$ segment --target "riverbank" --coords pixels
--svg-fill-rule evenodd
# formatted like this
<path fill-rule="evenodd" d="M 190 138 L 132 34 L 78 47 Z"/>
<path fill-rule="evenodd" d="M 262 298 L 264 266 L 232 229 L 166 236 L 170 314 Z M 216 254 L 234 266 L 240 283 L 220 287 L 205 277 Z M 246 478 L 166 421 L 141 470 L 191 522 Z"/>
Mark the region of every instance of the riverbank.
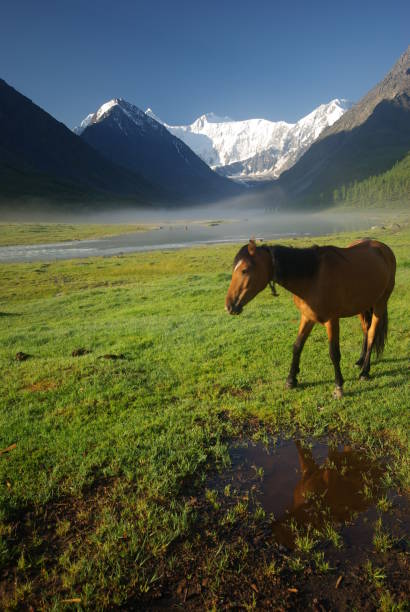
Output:
<path fill-rule="evenodd" d="M 157 226 L 150 224 L 106 224 L 96 223 L 97 224 L 83 223 L 0 223 L 0 247 L 7 246 L 28 245 L 58 243 L 68 241 L 88 240 L 109 237 L 121 234 L 152 230 Z"/>
<path fill-rule="evenodd" d="M 0 263 L 34 262 L 75 259 L 99 256 L 110 256 L 135 252 L 171 250 L 204 245 L 230 243 L 247 240 L 253 235 L 258 239 L 272 242 L 285 237 L 306 236 L 317 236 L 344 231 L 357 231 L 370 232 L 375 228 L 397 228 L 408 223 L 409 215 L 407 211 L 395 211 L 394 215 L 384 210 L 361 213 L 338 209 L 319 213 L 299 214 L 286 214 L 269 211 L 250 211 L 239 213 L 237 218 L 204 218 L 184 217 L 182 211 L 174 212 L 174 219 L 170 220 L 170 212 L 162 214 L 169 220 L 156 223 L 152 217 L 146 224 L 99 224 L 95 225 L 42 224 L 0 225 Z"/>

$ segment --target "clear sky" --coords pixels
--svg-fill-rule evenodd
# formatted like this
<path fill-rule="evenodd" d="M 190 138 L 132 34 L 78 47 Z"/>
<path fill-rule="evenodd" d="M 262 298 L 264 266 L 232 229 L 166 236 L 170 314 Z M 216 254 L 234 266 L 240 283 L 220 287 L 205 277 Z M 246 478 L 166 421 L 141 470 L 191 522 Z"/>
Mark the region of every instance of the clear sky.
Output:
<path fill-rule="evenodd" d="M 196 0 L 133 0 L 4 0 L 0 10 L 0 77 L 70 127 L 77 125 L 82 118 L 112 97 L 122 97 L 145 110 L 149 105 L 155 113 L 170 124 L 187 123 L 204 113 L 211 111 L 237 119 L 260 117 L 275 120 L 295 121 L 320 104 L 339 96 L 357 101 L 384 76 L 410 43 L 410 2 L 406 0 L 325 0 L 225 0 L 201 2 Z"/>

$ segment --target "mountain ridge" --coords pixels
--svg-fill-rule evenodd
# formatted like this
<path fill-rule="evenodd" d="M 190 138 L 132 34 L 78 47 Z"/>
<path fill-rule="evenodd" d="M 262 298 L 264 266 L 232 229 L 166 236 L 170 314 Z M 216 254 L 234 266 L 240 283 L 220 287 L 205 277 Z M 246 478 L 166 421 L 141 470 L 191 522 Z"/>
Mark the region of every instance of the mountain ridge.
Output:
<path fill-rule="evenodd" d="M 264 177 L 273 180 L 295 162 L 328 125 L 333 124 L 353 104 L 345 99 L 336 99 L 321 105 L 294 124 L 283 121 L 275 122 L 258 118 L 239 121 L 234 121 L 227 117 L 220 118 L 211 113 L 200 116 L 192 124 L 172 127 L 157 117 L 150 108 L 145 112 L 162 123 L 169 131 L 182 140 L 216 171 L 223 176 L 239 179 L 248 179 Z"/>
<path fill-rule="evenodd" d="M 134 198 L 136 202 L 147 204 L 154 198 L 158 198 L 160 192 L 142 177 L 108 161 L 85 143 L 63 124 L 58 121 L 28 98 L 0 79 L 0 196 L 2 200 L 8 198 L 33 197 L 80 198 L 93 199 L 114 197 Z"/>
<path fill-rule="evenodd" d="M 345 184 L 363 180 L 370 176 L 384 172 L 403 158 L 410 149 L 410 45 L 382 81 L 374 87 L 353 107 L 349 110 L 332 126 L 326 129 L 297 162 L 294 166 L 282 174 L 278 182 L 278 193 L 285 193 L 288 202 L 302 206 L 322 206 L 332 202 L 332 192 Z"/>
<path fill-rule="evenodd" d="M 167 195 L 169 201 L 187 202 L 211 201 L 237 195 L 243 190 L 230 181 L 218 175 L 183 142 L 168 131 L 166 127 L 134 105 L 121 98 L 114 98 L 99 107 L 96 112 L 88 115 L 76 130 L 82 139 L 111 161 L 143 176 L 151 183 L 162 189 Z"/>
<path fill-rule="evenodd" d="M 379 102 L 386 100 L 395 98 L 397 94 L 404 93 L 410 94 L 410 44 L 385 77 L 370 90 L 342 117 L 334 124 L 325 129 L 321 134 L 321 138 L 325 138 L 329 135 L 343 131 L 350 130 L 357 125 L 364 122 L 371 114 Z"/>

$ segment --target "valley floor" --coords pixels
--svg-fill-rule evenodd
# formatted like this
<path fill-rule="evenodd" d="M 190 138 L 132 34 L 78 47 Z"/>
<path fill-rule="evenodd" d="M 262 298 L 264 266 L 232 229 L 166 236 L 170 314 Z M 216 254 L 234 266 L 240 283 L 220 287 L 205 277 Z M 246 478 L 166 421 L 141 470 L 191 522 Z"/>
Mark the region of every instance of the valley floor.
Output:
<path fill-rule="evenodd" d="M 115 235 L 140 231 L 148 231 L 156 227 L 151 224 L 140 224 L 126 223 L 122 224 L 58 223 L 30 223 L 0 223 L 0 246 L 43 244 L 77 240 L 81 240 L 110 237 Z"/>
<path fill-rule="evenodd" d="M 306 344 L 301 363 L 300 386 L 291 392 L 284 387 L 299 319 L 289 293 L 278 286 L 278 299 L 263 291 L 238 318 L 224 313 L 224 298 L 238 244 L 49 263 L 0 265 L 0 399 L 0 606 L 5 609 L 110 609 L 120 606 L 126 609 L 333 609 L 404 610 L 409 587 L 405 539 L 409 465 L 408 438 L 410 319 L 410 228 L 404 225 L 393 229 L 374 229 L 371 234 L 392 246 L 398 262 L 396 287 L 389 303 L 389 339 L 383 359 L 373 364 L 371 381 L 359 382 L 355 363 L 361 348 L 361 331 L 356 318 L 341 321 L 342 370 L 346 381 L 343 401 L 332 400 L 333 375 L 324 328 L 317 326 Z M 263 509 L 263 470 L 259 464 L 237 476 L 232 451 L 239 444 L 278 444 L 278 437 L 314 445 L 319 440 L 336 446 L 342 444 L 365 453 L 381 472 L 376 480 L 362 476 L 362 494 L 372 502 L 372 513 L 368 515 L 369 539 L 353 557 L 344 526 L 328 518 L 315 530 L 293 524 L 293 546 L 280 545 L 273 533 L 274 518 Z M 344 246 L 361 234 L 357 232 L 312 239 L 289 239 L 283 242 L 296 246 L 331 243 Z"/>

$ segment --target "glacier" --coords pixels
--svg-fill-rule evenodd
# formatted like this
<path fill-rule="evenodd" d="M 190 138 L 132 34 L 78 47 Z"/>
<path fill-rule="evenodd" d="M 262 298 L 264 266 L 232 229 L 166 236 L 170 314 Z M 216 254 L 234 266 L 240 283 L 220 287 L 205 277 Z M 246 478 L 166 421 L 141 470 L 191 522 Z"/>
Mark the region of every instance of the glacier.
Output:
<path fill-rule="evenodd" d="M 348 100 L 337 98 L 321 105 L 295 123 L 277 122 L 259 118 L 236 121 L 226 117 L 219 117 L 212 113 L 204 114 L 188 125 L 170 125 L 160 119 L 150 108 L 146 110 L 146 114 L 163 125 L 172 133 L 183 141 L 214 170 L 227 177 L 238 180 L 276 179 L 285 170 L 291 167 L 320 135 L 323 130 L 337 121 L 353 104 Z"/>

